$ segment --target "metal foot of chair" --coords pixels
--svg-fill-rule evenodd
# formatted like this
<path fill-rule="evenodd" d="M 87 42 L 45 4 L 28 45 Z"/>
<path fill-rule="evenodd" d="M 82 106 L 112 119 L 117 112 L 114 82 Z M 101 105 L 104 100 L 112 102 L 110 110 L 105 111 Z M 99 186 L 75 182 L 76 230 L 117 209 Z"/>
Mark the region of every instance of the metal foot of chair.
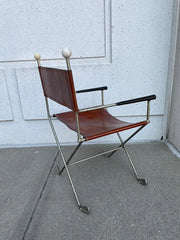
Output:
<path fill-rule="evenodd" d="M 137 177 L 138 182 L 143 185 L 147 185 L 147 180 L 146 179 L 138 178 Z"/>
<path fill-rule="evenodd" d="M 80 211 L 86 214 L 89 214 L 90 212 L 89 208 L 86 206 L 78 205 L 80 206 L 78 206 Z"/>

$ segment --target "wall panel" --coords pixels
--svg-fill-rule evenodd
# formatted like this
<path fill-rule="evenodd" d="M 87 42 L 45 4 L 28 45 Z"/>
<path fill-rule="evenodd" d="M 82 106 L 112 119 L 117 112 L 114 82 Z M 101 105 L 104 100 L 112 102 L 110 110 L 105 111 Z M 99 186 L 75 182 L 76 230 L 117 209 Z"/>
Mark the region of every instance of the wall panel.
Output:
<path fill-rule="evenodd" d="M 151 103 L 151 116 L 152 122 L 141 135 L 137 135 L 136 140 L 159 140 L 164 131 L 162 124 L 164 117 L 165 99 L 168 74 L 168 65 L 171 40 L 171 29 L 173 6 L 173 0 L 156 1 L 152 0 L 147 1 L 141 0 L 110 0 L 88 1 L 78 0 L 74 1 L 68 0 L 43 1 L 35 0 L 26 1 L 20 0 L 9 1 L 1 0 L 1 7 L 2 20 L 0 25 L 1 35 L 0 48 L 1 46 L 0 62 L 4 68 L 10 69 L 10 73 L 7 79 L 8 83 L 12 82 L 11 93 L 16 94 L 16 100 L 13 104 L 14 121 L 0 124 L 3 134 L 0 138 L 0 144 L 45 144 L 54 142 L 50 132 L 47 120 L 44 99 L 36 63 L 33 59 L 34 52 L 40 52 L 42 57 L 42 66 L 57 67 L 65 67 L 65 61 L 62 61 L 61 50 L 65 46 L 71 48 L 73 54 L 71 61 L 76 89 L 89 88 L 108 85 L 108 89 L 105 93 L 105 103 L 112 103 L 127 99 L 153 94 L 157 94 L 157 100 Z M 144 118 L 146 113 L 146 103 L 110 109 L 111 113 L 118 117 L 132 121 Z M 13 120 L 4 75 L 0 71 L 2 90 L 0 109 L 0 120 Z M 100 104 L 100 93 L 81 94 L 77 96 L 81 108 Z M 76 138 L 74 133 L 72 138 L 67 128 L 55 121 L 59 133 L 65 134 L 64 142 L 75 142 Z M 65 111 L 63 107 L 50 103 L 52 113 Z M 114 140 L 112 135 L 109 139 Z M 8 110 L 4 111 L 6 105 Z M 13 136 L 9 135 L 13 132 Z"/>
<path fill-rule="evenodd" d="M 13 117 L 11 107 L 9 96 L 9 95 L 6 82 L 5 74 L 4 70 L 0 69 L 0 86 L 1 90 L 0 99 L 0 121 L 8 121 L 13 120 Z"/>
<path fill-rule="evenodd" d="M 4 0 L 1 3 L 1 15 L 4 24 L 1 24 L 1 42 L 2 46 L 0 60 L 3 61 L 32 60 L 32 54 L 36 51 L 42 52 L 46 59 L 55 59 L 60 57 L 60 51 L 63 47 L 68 46 L 74 49 L 73 54 L 74 57 L 101 57 L 105 56 L 104 29 L 104 0 L 95 1 L 97 0 L 87 1 L 79 0 L 75 2 L 70 0 L 54 0 L 52 3 L 47 0 L 42 1 L 32 0 L 27 1 L 21 0 L 8 1 Z"/>

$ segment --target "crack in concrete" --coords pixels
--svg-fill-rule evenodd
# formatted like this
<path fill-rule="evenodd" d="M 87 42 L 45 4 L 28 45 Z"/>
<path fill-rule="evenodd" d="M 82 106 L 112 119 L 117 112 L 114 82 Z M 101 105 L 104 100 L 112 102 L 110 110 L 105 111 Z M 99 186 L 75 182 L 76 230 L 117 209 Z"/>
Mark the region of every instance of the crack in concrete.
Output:
<path fill-rule="evenodd" d="M 51 173 L 56 161 L 59 151 L 56 154 L 53 162 L 46 178 L 44 182 L 41 190 L 36 202 L 35 203 L 34 207 L 32 211 L 29 219 L 26 226 L 22 236 L 21 240 L 25 240 L 25 238 L 31 223 L 35 214 L 37 208 L 39 204 L 41 199 L 44 192 L 49 178 Z"/>

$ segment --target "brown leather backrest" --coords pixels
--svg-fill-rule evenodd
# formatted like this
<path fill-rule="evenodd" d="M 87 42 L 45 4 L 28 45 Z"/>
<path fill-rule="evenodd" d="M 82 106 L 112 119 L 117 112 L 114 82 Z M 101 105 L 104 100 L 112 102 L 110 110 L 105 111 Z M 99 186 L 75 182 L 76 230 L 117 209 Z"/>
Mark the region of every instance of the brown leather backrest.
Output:
<path fill-rule="evenodd" d="M 77 103 L 74 86 L 72 74 L 72 70 L 64 70 L 52 68 L 43 67 L 39 66 L 39 70 L 42 84 L 44 93 L 45 96 L 53 100 L 58 103 L 63 105 L 75 111 L 79 110 L 78 109 Z"/>

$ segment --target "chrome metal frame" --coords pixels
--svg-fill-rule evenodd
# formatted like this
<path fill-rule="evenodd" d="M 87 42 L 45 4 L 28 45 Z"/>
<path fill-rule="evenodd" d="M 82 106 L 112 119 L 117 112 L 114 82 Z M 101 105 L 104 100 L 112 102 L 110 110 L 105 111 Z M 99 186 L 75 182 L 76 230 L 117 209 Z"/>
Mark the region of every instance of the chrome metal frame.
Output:
<path fill-rule="evenodd" d="M 119 133 L 117 133 L 118 136 L 123 147 L 123 149 L 124 149 L 130 163 L 137 179 L 139 183 L 141 183 L 143 185 L 147 185 L 147 180 L 139 177 L 136 170 L 131 158 L 125 145 Z"/>
<path fill-rule="evenodd" d="M 104 90 L 101 90 L 101 97 L 102 107 L 104 104 Z"/>
<path fill-rule="evenodd" d="M 150 111 L 150 101 L 151 100 L 147 101 L 147 118 L 146 118 L 149 123 L 150 119 L 149 121 Z"/>
<path fill-rule="evenodd" d="M 66 163 L 69 167 L 71 165 L 69 163 L 79 148 L 81 146 L 82 142 L 80 142 L 76 147 L 66 162 Z M 65 166 L 62 167 L 61 170 L 59 168 L 57 164 L 57 172 L 59 176 L 63 171 L 65 168 Z"/>
<path fill-rule="evenodd" d="M 124 146 L 133 136 L 134 136 L 143 128 L 146 126 L 144 125 L 142 126 L 138 129 L 131 135 L 129 135 L 131 136 L 127 138 L 123 143 Z M 117 150 L 113 151 L 110 155 L 107 156 L 109 157 L 113 155 L 116 151 Z M 122 145 L 123 144 L 119 145 L 122 146 Z"/>
<path fill-rule="evenodd" d="M 88 108 L 79 109 L 78 113 L 90 111 L 95 110 L 107 108 L 117 106 L 116 103 L 114 103 L 112 104 L 101 105 L 97 106 Z"/>
<path fill-rule="evenodd" d="M 53 124 L 52 121 L 49 110 L 49 107 L 48 100 L 45 96 L 45 100 L 47 112 L 49 123 L 51 127 L 57 145 L 63 161 L 64 166 L 59 172 L 59 168 L 57 165 L 58 174 L 59 174 L 64 170 L 62 169 L 66 169 L 67 174 L 75 197 L 77 203 L 80 210 L 85 213 L 89 213 L 89 210 L 87 206 L 81 205 L 80 201 L 75 188 L 73 181 L 68 168 L 67 163 L 68 162 L 70 161 L 76 152 L 79 147 L 80 147 L 81 143 L 79 143 L 79 144 L 73 152 L 68 160 L 66 161 L 62 151 L 60 143 L 57 135 Z"/>
<path fill-rule="evenodd" d="M 109 153 L 108 157 L 112 156 L 114 153 L 123 148 L 124 149 L 130 163 L 137 179 L 140 184 L 146 185 L 147 183 L 145 179 L 139 178 L 139 177 L 125 145 L 130 139 L 138 133 L 141 129 L 145 127 L 145 125 L 144 125 L 139 128 L 124 141 L 122 139 L 119 133 L 117 133 L 121 143 L 119 146 L 113 149 L 82 159 L 75 162 L 71 163 L 70 162 L 82 144 L 85 140 L 81 135 L 80 131 L 79 114 L 79 113 L 83 112 L 96 110 L 99 109 L 112 107 L 117 105 L 116 103 L 104 105 L 104 97 L 103 90 L 101 90 L 101 97 L 102 105 L 101 105 L 94 107 L 81 109 L 77 112 L 76 113 L 77 131 L 77 135 L 79 144 L 75 147 L 74 151 L 71 153 L 70 157 L 66 160 L 62 151 L 60 143 L 52 121 L 55 118 L 50 115 L 48 100 L 48 99 L 49 98 L 45 97 L 46 108 L 47 112 L 48 120 L 54 136 L 58 148 L 58 152 L 59 154 L 60 152 L 63 163 L 64 166 L 60 169 L 58 165 L 57 166 L 57 171 L 59 175 L 63 172 L 64 168 L 66 170 L 68 177 L 70 183 L 76 200 L 78 206 L 81 211 L 87 214 L 89 213 L 89 209 L 87 206 L 81 205 L 80 201 L 75 188 L 69 169 L 69 167 L 92 159 Z M 146 118 L 149 123 L 149 121 L 150 101 L 147 101 L 147 114 Z M 70 62 L 68 57 L 66 57 L 67 69 L 71 71 L 71 67 Z M 37 60 L 38 66 L 40 66 L 40 59 Z"/>
<path fill-rule="evenodd" d="M 73 192 L 78 206 L 81 211 L 87 214 L 90 212 L 88 207 L 81 204 L 74 185 L 72 178 L 69 171 L 69 167 L 75 165 L 89 160 L 106 154 L 111 153 L 108 157 L 109 157 L 117 151 L 121 149 L 122 148 L 124 149 L 133 169 L 137 179 L 140 184 L 146 185 L 147 183 L 145 179 L 139 178 L 139 177 L 132 161 L 125 146 L 126 143 L 144 127 L 144 126 L 141 127 L 136 131 L 129 137 L 123 142 L 119 134 L 120 133 L 117 133 L 121 141 L 121 145 L 118 147 L 101 153 L 82 159 L 75 162 L 71 163 L 70 162 L 83 142 L 84 141 L 80 141 L 70 156 L 66 161 L 62 151 L 58 137 L 53 124 L 52 121 L 50 114 L 49 109 L 48 99 L 45 97 L 46 106 L 48 117 L 49 122 L 57 145 L 63 161 L 64 166 L 60 169 L 59 168 L 57 164 L 57 171 L 59 175 L 63 172 L 63 171 L 65 168 L 67 173 Z"/>

